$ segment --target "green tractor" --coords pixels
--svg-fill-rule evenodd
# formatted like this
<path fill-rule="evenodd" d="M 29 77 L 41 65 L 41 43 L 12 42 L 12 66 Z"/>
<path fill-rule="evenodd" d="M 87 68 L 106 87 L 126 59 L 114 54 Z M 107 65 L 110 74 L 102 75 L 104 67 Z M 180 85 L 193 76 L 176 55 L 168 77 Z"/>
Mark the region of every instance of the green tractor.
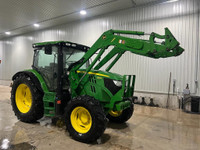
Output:
<path fill-rule="evenodd" d="M 165 35 L 160 35 L 152 32 L 149 36 L 149 40 L 136 39 L 121 35 L 131 35 L 140 36 L 147 35 L 143 32 L 133 31 L 109 30 L 104 32 L 91 48 L 86 46 L 66 41 L 60 41 L 37 43 L 33 44 L 34 54 L 32 69 L 19 72 L 12 77 L 13 83 L 11 94 L 11 100 L 13 109 L 18 119 L 27 123 L 35 122 L 44 116 L 59 117 L 63 117 L 66 123 L 66 127 L 72 138 L 79 141 L 88 143 L 97 140 L 105 131 L 108 118 L 111 122 L 120 123 L 124 123 L 132 116 L 134 109 L 133 96 L 135 79 L 135 75 L 121 75 L 109 72 L 109 71 L 113 66 L 126 51 L 153 58 L 162 58 L 180 55 L 184 50 L 180 47 L 178 42 L 167 28 L 165 28 Z M 101 59 L 101 57 L 109 47 L 113 48 Z M 154 38 L 162 39 L 163 43 L 157 43 Z M 106 71 L 99 70 L 106 64 L 107 66 Z M 110 60 L 112 61 L 108 64 L 106 63 Z"/>

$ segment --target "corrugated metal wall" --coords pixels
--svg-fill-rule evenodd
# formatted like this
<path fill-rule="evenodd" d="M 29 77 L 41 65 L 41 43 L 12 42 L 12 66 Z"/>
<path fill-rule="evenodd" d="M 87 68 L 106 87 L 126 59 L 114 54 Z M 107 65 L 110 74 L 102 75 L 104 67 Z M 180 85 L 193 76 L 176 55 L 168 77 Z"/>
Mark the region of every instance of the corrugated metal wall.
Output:
<path fill-rule="evenodd" d="M 176 81 L 176 90 L 182 91 L 188 82 L 193 93 L 195 90 L 197 50 L 197 45 L 199 37 L 198 26 L 199 17 L 198 12 L 198 6 L 199 8 L 198 0 L 183 0 L 173 3 L 165 3 L 148 6 L 143 6 L 121 11 L 84 21 L 76 22 L 70 24 L 58 26 L 53 28 L 6 39 L 0 43 L 0 51 L 2 62 L 0 69 L 0 79 L 7 80 L 11 79 L 11 76 L 16 72 L 30 67 L 32 63 L 32 59 L 33 51 L 31 45 L 32 43 L 37 42 L 55 40 L 67 40 L 91 46 L 103 32 L 109 29 L 134 30 L 144 31 L 148 33 L 153 31 L 160 34 L 164 34 L 164 28 L 168 27 L 186 51 L 181 56 L 165 59 L 160 59 L 156 60 L 133 54 L 126 52 L 113 68 L 111 71 L 123 74 L 136 74 L 136 90 L 143 91 L 167 93 L 168 89 L 170 71 L 172 73 L 171 92 L 173 80 Z"/>
<path fill-rule="evenodd" d="M 1 41 L 0 42 L 0 59 L 2 62 L 3 54 L 3 49 L 2 45 L 3 45 Z M 0 62 L 0 79 L 4 78 L 2 76 L 2 74 L 3 66 Z"/>

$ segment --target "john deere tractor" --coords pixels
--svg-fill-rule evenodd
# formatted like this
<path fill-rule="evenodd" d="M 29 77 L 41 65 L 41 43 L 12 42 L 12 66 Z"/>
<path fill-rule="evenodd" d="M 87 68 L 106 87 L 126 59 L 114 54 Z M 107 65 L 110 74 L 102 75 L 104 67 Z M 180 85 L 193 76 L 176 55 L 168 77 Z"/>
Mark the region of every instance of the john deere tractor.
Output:
<path fill-rule="evenodd" d="M 180 47 L 178 42 L 171 33 L 168 28 L 165 28 L 165 35 L 160 35 L 152 32 L 149 36 L 149 40 L 144 40 L 130 37 L 137 36 L 142 36 L 147 35 L 143 32 L 133 31 L 109 30 L 104 32 L 96 42 L 90 47 L 66 41 L 43 42 L 33 44 L 34 54 L 32 69 L 19 72 L 12 77 L 13 83 L 11 95 L 12 106 L 16 116 L 21 121 L 30 123 L 35 122 L 44 116 L 59 117 L 63 117 L 65 120 L 67 129 L 73 139 L 88 143 L 97 140 L 103 133 L 106 128 L 107 120 L 117 123 L 124 123 L 132 116 L 134 108 L 133 107 L 133 96 L 135 79 L 135 75 L 121 75 L 109 72 L 110 70 L 123 54 L 127 51 L 137 54 L 153 58 L 163 58 L 180 55 L 184 50 Z M 154 40 L 156 39 L 162 39 L 163 43 L 158 43 Z M 109 47 L 113 48 L 108 53 L 104 53 Z M 104 71 L 100 70 L 104 65 Z"/>

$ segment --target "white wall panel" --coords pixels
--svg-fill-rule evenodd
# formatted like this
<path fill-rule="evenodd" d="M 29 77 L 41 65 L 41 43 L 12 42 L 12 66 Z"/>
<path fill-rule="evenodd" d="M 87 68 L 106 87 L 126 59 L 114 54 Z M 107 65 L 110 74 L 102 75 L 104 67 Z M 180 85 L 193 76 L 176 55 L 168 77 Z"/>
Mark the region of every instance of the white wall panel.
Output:
<path fill-rule="evenodd" d="M 3 45 L 1 41 L 0 42 L 0 61 L 1 59 L 0 68 L 0 79 L 4 78 L 2 76 L 3 64 L 2 66 L 3 60 Z"/>
<path fill-rule="evenodd" d="M 197 45 L 199 33 L 197 33 L 198 17 L 198 0 L 182 0 L 174 3 L 166 3 L 149 6 L 138 7 L 109 14 L 90 19 L 59 26 L 48 29 L 3 40 L 0 44 L 0 48 L 3 49 L 4 54 L 5 64 L 1 64 L 0 71 L 2 75 L 0 73 L 0 79 L 11 79 L 11 76 L 16 72 L 30 67 L 32 63 L 33 50 L 31 47 L 33 42 L 37 42 L 57 40 L 67 40 L 91 46 L 103 32 L 110 29 L 135 30 L 144 31 L 148 33 L 153 32 L 164 34 L 164 28 L 167 27 L 169 28 L 185 50 L 183 54 L 178 57 L 173 57 L 165 59 L 156 59 L 156 60 L 149 58 L 132 54 L 127 52 L 122 57 L 112 69 L 111 71 L 123 74 L 136 74 L 136 90 L 143 91 L 158 92 L 167 93 L 170 71 L 172 74 L 172 80 L 176 79 L 176 86 L 181 92 L 188 82 L 193 93 L 195 90 L 195 66 Z M 0 56 L 2 53 L 0 49 Z M 172 92 L 172 85 L 171 90 Z"/>

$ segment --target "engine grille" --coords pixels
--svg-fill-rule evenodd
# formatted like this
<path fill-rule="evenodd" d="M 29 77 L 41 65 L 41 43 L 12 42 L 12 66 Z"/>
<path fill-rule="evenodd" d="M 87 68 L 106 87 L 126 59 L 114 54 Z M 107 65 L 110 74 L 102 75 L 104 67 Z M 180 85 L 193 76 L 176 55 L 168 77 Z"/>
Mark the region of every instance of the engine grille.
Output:
<path fill-rule="evenodd" d="M 104 84 L 107 89 L 114 95 L 123 87 L 119 87 L 115 85 L 112 79 L 104 78 Z"/>

